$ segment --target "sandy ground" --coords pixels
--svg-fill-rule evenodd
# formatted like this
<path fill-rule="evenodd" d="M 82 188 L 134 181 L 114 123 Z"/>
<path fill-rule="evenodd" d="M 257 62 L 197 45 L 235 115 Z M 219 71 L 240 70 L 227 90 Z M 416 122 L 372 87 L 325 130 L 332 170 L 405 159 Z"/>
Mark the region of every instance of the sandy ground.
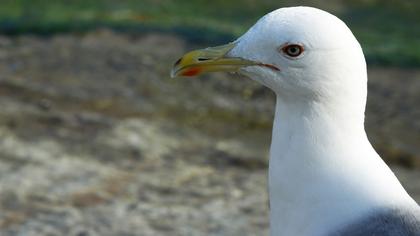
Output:
<path fill-rule="evenodd" d="M 199 45 L 190 45 L 178 36 L 159 34 L 130 35 L 102 30 L 85 34 L 75 35 L 0 37 L 0 235 L 78 235 L 268 235 L 267 170 L 267 156 L 273 112 L 274 98 L 272 93 L 255 83 L 239 76 L 222 74 L 206 75 L 199 79 L 170 80 L 169 73 L 170 66 L 183 52 Z M 420 202 L 420 116 L 418 108 L 420 81 L 420 70 L 373 68 L 369 71 L 369 95 L 366 124 L 370 139 L 415 199 Z"/>

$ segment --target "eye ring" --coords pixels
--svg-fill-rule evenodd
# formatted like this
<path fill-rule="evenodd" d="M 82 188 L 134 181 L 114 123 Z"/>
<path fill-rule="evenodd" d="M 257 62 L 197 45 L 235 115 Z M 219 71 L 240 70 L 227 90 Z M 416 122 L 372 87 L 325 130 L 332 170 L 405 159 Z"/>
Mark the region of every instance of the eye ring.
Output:
<path fill-rule="evenodd" d="M 304 47 L 298 44 L 287 44 L 281 48 L 281 51 L 285 54 L 290 57 L 295 58 L 301 55 L 304 51 Z"/>

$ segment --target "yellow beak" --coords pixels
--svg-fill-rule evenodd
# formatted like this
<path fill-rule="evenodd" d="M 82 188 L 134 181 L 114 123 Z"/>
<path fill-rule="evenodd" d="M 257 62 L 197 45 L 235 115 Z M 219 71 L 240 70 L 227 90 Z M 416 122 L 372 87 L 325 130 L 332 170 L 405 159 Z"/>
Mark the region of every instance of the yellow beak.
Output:
<path fill-rule="evenodd" d="M 171 76 L 172 78 L 180 76 L 193 76 L 198 75 L 202 73 L 209 72 L 225 71 L 230 72 L 237 72 L 240 68 L 245 66 L 262 65 L 261 63 L 237 57 L 227 57 L 226 55 L 231 49 L 235 47 L 235 43 L 230 43 L 225 45 L 192 51 L 186 54 L 177 61 L 174 65 L 171 72 Z"/>

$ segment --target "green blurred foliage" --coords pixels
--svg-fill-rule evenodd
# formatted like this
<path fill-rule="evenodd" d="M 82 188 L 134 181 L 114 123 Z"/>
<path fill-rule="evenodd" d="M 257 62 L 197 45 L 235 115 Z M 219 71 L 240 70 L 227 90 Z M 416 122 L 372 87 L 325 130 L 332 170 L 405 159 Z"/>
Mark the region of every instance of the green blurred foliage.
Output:
<path fill-rule="evenodd" d="M 0 10 L 0 32 L 7 34 L 34 33 L 42 34 L 69 31 L 83 31 L 98 27 L 110 27 L 117 30 L 138 31 L 154 30 L 174 32 L 181 34 L 190 40 L 214 44 L 233 39 L 241 34 L 263 15 L 279 7 L 299 5 L 307 5 L 317 7 L 331 12 L 342 18 L 350 27 L 361 42 L 370 63 L 401 66 L 420 66 L 420 1 L 416 0 L 327 0 L 285 1 L 273 0 L 168 0 L 21 0 L 2 0 Z"/>

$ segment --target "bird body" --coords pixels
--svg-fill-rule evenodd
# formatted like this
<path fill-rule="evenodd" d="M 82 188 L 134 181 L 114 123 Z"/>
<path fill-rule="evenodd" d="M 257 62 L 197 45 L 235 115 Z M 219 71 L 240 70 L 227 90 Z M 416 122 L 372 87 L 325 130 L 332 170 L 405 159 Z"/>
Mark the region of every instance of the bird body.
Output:
<path fill-rule="evenodd" d="M 302 236 L 345 235 L 384 235 L 383 232 L 401 232 L 406 235 L 420 235 L 420 209 L 416 202 L 409 196 L 393 173 L 372 147 L 367 137 L 364 127 L 364 116 L 367 92 L 367 76 L 365 59 L 360 45 L 346 25 L 336 17 L 324 11 L 309 7 L 280 8 L 268 14 L 259 20 L 252 28 L 236 41 L 225 46 L 194 51 L 182 57 L 174 67 L 173 75 L 190 75 L 189 71 L 203 72 L 212 71 L 236 71 L 249 77 L 271 89 L 276 95 L 276 108 L 273 127 L 269 166 L 270 230 L 272 236 L 284 236 L 298 235 Z"/>
<path fill-rule="evenodd" d="M 417 207 L 416 203 L 411 199 L 391 171 L 376 153 L 368 141 L 362 123 L 349 127 L 346 121 L 336 117 L 335 111 L 331 111 L 321 103 L 307 103 L 303 101 L 286 101 L 278 96 L 277 101 L 270 156 L 269 171 L 270 222 L 272 235 L 326 235 L 365 215 L 378 210 L 408 208 L 413 208 Z"/>

